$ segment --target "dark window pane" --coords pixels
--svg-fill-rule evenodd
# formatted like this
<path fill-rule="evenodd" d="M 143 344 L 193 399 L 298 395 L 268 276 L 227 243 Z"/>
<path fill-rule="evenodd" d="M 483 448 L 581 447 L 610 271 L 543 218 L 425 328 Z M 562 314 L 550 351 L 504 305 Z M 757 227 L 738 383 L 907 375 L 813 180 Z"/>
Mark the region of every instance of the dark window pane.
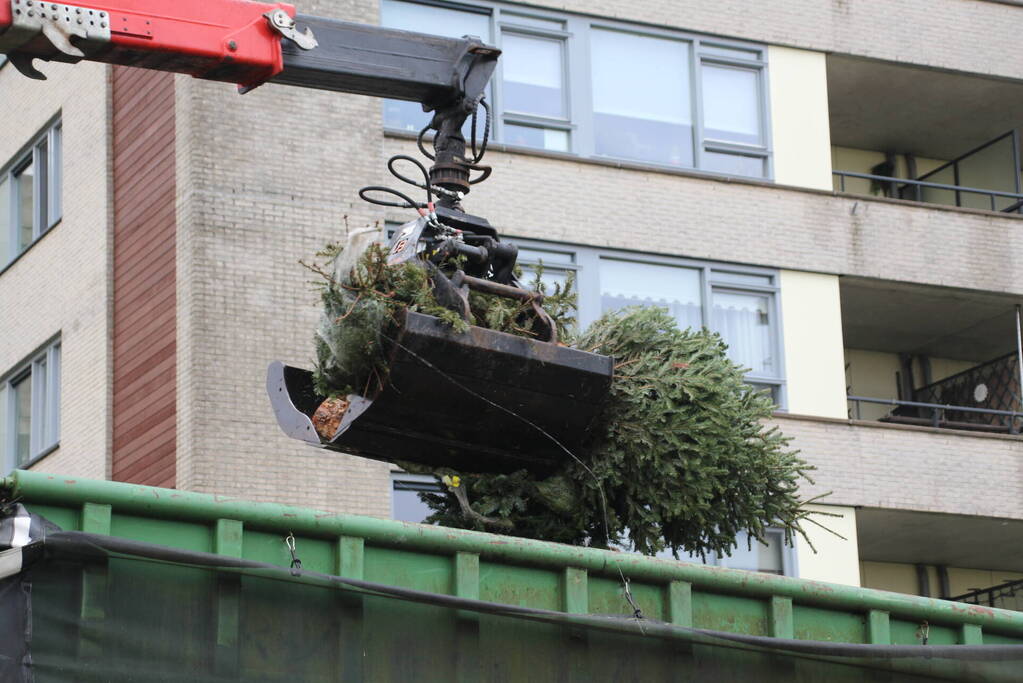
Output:
<path fill-rule="evenodd" d="M 567 131 L 549 129 L 511 124 L 506 124 L 504 128 L 504 142 L 508 144 L 557 151 L 567 152 L 569 148 L 569 137 Z"/>
<path fill-rule="evenodd" d="M 776 407 L 779 402 L 779 390 L 777 386 L 753 382 L 749 382 L 750 386 L 757 391 L 770 397 Z"/>
<path fill-rule="evenodd" d="M 758 51 L 741 49 L 714 45 L 710 45 L 704 42 L 700 46 L 700 50 L 701 54 L 710 54 L 741 59 L 756 60 L 760 58 L 760 52 Z"/>
<path fill-rule="evenodd" d="M 530 26 L 543 29 L 558 30 L 556 31 L 564 30 L 564 23 L 563 21 L 516 14 L 512 14 L 507 12 L 502 12 L 502 23 L 506 23 L 524 26 Z"/>
<path fill-rule="evenodd" d="M 531 262 L 542 261 L 546 264 L 562 263 L 566 263 L 570 264 L 575 262 L 574 255 L 569 252 L 563 252 L 525 247 L 518 248 L 518 260 L 521 262 Z"/>
<path fill-rule="evenodd" d="M 14 406 L 15 442 L 15 465 L 20 466 L 28 462 L 31 458 L 31 417 L 32 395 L 32 377 L 30 373 L 12 384 Z"/>
<path fill-rule="evenodd" d="M 22 250 L 31 244 L 33 237 L 34 192 L 33 181 L 35 171 L 34 164 L 31 162 L 15 175 L 16 186 L 18 250 Z"/>
<path fill-rule="evenodd" d="M 566 114 L 563 97 L 562 41 L 530 37 L 506 33 L 503 37 L 501 64 L 503 71 L 503 107 L 505 112 L 516 112 L 562 119 Z"/>
<path fill-rule="evenodd" d="M 735 154 L 712 152 L 704 152 L 703 161 L 703 169 L 705 170 L 737 176 L 752 177 L 764 177 L 764 159 L 760 157 L 754 157 Z"/>
<path fill-rule="evenodd" d="M 752 539 L 752 548 L 748 547 L 749 539 L 748 533 L 742 532 L 737 536 L 736 540 L 738 547 L 733 550 L 730 556 L 721 557 L 721 565 L 727 567 L 776 574 L 784 574 L 783 556 L 784 546 L 782 532 L 768 530 L 765 534 L 766 545 Z"/>
<path fill-rule="evenodd" d="M 392 503 L 393 519 L 401 521 L 420 523 L 424 521 L 432 512 L 428 506 L 419 497 L 420 491 L 433 492 L 440 492 L 439 486 L 434 483 L 394 479 L 392 493 Z"/>
<path fill-rule="evenodd" d="M 607 30 L 593 30 L 591 34 L 595 148 L 597 154 L 686 167 L 693 166 L 692 122 L 689 75 L 689 43 Z"/>

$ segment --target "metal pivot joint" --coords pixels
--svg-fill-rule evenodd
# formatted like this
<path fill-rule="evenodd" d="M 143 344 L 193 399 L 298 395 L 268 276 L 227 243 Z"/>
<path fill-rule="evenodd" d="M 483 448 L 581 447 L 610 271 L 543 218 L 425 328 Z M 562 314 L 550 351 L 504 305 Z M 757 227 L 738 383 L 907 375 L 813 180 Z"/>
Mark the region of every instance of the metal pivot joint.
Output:
<path fill-rule="evenodd" d="M 304 50 L 310 50 L 316 48 L 319 44 L 310 28 L 306 27 L 304 31 L 299 32 L 296 21 L 282 9 L 279 8 L 264 14 L 271 28 L 282 36 L 292 41 L 300 48 Z"/>

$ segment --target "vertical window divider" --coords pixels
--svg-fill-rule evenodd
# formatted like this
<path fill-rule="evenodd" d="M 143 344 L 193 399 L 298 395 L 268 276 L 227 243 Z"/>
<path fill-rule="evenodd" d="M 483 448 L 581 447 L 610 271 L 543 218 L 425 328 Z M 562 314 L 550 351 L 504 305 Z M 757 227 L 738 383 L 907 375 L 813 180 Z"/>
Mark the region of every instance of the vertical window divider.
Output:
<path fill-rule="evenodd" d="M 31 380 L 32 390 L 29 459 L 44 448 L 45 436 L 47 389 L 46 373 L 43 369 L 42 360 L 46 358 L 45 352 L 31 363 Z"/>
<path fill-rule="evenodd" d="M 48 219 L 48 212 L 49 196 L 48 191 L 49 157 L 49 142 L 50 134 L 49 132 L 34 145 L 32 154 L 33 162 L 33 229 L 32 233 L 33 241 L 39 238 L 46 230 Z M 42 148 L 45 143 L 45 150 Z"/>
<path fill-rule="evenodd" d="M 62 218 L 62 188 L 63 184 L 62 161 L 63 152 L 62 147 L 62 122 L 58 121 L 50 130 L 47 136 L 48 142 L 47 181 L 48 181 L 46 198 L 47 212 L 46 222 L 41 228 L 41 232 L 47 231 Z"/>
<path fill-rule="evenodd" d="M 15 412 L 15 402 L 9 380 L 4 380 L 2 384 L 5 389 L 0 397 L 0 418 L 4 427 L 3 438 L 0 442 L 0 466 L 5 473 L 15 469 L 17 464 L 16 443 Z"/>
<path fill-rule="evenodd" d="M 691 101 L 692 105 L 694 165 L 696 169 L 704 169 L 704 134 L 702 60 L 700 51 L 701 41 L 694 37 L 690 42 L 690 74 L 692 93 Z"/>
<path fill-rule="evenodd" d="M 18 232 L 16 228 L 17 221 L 15 183 L 12 172 L 8 171 L 2 174 L 2 179 L 6 181 L 3 186 L 2 191 L 7 192 L 8 205 L 7 208 L 7 254 L 0 254 L 0 269 L 3 269 L 15 256 L 18 251 Z"/>
<path fill-rule="evenodd" d="M 60 411 L 60 374 L 61 346 L 59 342 L 47 348 L 47 373 L 46 377 L 47 387 L 46 395 L 47 401 L 44 448 L 54 445 L 59 439 Z"/>
<path fill-rule="evenodd" d="M 582 157 L 591 157 L 594 153 L 593 101 L 590 48 L 589 42 L 590 34 L 588 21 L 572 16 L 566 19 L 566 28 L 575 39 L 566 41 L 565 48 L 568 73 L 568 88 L 570 103 L 570 121 L 575 125 L 570 140 L 570 150 Z M 576 106 L 571 106 L 574 101 Z"/>
<path fill-rule="evenodd" d="M 701 268 L 701 279 L 703 300 L 702 313 L 703 326 L 707 329 L 712 329 L 713 301 L 713 286 L 711 282 L 712 279 L 709 265 Z"/>
<path fill-rule="evenodd" d="M 492 115 L 491 134 L 491 140 L 505 140 L 503 104 L 504 60 L 498 59 L 496 68 L 490 82 L 490 103 Z M 501 21 L 502 9 L 494 6 L 490 14 L 490 29 L 492 40 L 498 48 L 503 50 L 503 32 L 501 28 Z"/>
<path fill-rule="evenodd" d="M 761 115 L 762 138 L 766 155 L 764 171 L 766 180 L 774 180 L 773 129 L 773 123 L 771 117 L 770 92 L 768 58 L 769 49 L 765 46 L 761 53 L 761 59 L 762 65 L 759 70 L 759 81 L 761 89 L 760 97 Z"/>

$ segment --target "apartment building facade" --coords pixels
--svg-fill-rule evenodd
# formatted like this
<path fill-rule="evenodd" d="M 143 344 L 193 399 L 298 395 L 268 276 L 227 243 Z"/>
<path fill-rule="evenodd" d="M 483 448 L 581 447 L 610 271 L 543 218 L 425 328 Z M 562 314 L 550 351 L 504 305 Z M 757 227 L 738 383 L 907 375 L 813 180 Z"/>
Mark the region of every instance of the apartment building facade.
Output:
<path fill-rule="evenodd" d="M 490 91 L 494 136 L 486 160 L 494 176 L 471 192 L 466 205 L 520 245 L 526 268 L 543 261 L 547 278 L 577 277 L 581 326 L 608 309 L 637 302 L 666 306 L 681 323 L 720 331 L 753 384 L 774 396 L 779 408 L 773 419 L 817 469 L 806 496 L 831 491 L 821 522 L 841 536 L 810 526 L 811 544 L 756 546 L 710 562 L 947 598 L 1023 577 L 1023 557 L 1012 542 L 1023 528 L 1023 469 L 1020 465 L 1015 307 L 1022 299 L 1019 137 L 1012 132 L 1023 122 L 1023 67 L 1011 27 L 1023 17 L 1023 5 L 985 0 L 908 0 L 895 9 L 880 0 L 696 3 L 643 2 L 530 4 L 488 1 L 347 0 L 302 4 L 304 13 L 446 35 L 476 34 L 504 51 Z M 0 306 L 0 445 L 5 470 L 20 466 L 63 475 L 109 478 L 343 511 L 415 519 L 421 481 L 380 463 L 307 449 L 279 433 L 264 396 L 264 368 L 273 359 L 310 365 L 318 299 L 299 263 L 349 228 L 404 222 L 409 216 L 359 201 L 359 187 L 387 182 L 384 160 L 410 151 L 427 115 L 407 103 L 271 86 L 240 96 L 229 87 L 170 75 L 84 64 L 45 66 L 48 83 L 29 82 L 7 65 L 0 73 Z"/>

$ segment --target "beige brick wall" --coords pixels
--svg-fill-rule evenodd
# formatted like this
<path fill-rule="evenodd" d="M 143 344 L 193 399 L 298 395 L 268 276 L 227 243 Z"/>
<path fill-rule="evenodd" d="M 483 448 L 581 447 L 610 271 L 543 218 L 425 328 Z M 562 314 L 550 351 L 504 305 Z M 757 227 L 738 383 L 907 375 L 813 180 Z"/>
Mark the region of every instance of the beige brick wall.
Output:
<path fill-rule="evenodd" d="M 941 429 L 838 420 L 808 419 L 797 416 L 779 416 L 774 421 L 786 435 L 794 437 L 793 446 L 801 451 L 804 458 L 819 469 L 813 475 L 817 485 L 805 487 L 804 495 L 811 496 L 830 491 L 831 495 L 823 501 L 832 505 L 858 506 L 1023 519 L 1023 441 L 1016 437 L 968 433 Z"/>
<path fill-rule="evenodd" d="M 46 83 L 29 80 L 7 65 L 0 72 L 0 165 L 6 164 L 45 124 L 61 113 L 63 124 L 63 220 L 0 276 L 0 374 L 5 372 L 59 332 L 62 340 L 61 433 L 60 448 L 39 462 L 33 469 L 82 477 L 104 478 L 108 473 L 110 380 L 109 361 L 110 222 L 108 211 L 108 68 L 103 65 L 82 64 L 76 67 L 46 63 L 40 67 L 50 77 Z"/>
<path fill-rule="evenodd" d="M 389 517 L 389 465 L 312 449 L 285 437 L 276 426 L 265 394 L 265 367 L 275 359 L 311 368 L 314 351 L 312 340 L 319 309 L 310 274 L 297 263 L 310 258 L 329 240 L 343 237 L 345 214 L 354 229 L 380 217 L 356 196 L 357 188 L 383 177 L 379 100 L 282 87 L 263 87 L 241 98 L 231 87 L 182 79 L 178 81 L 178 331 L 178 484 L 180 488 Z M 376 9 L 346 10 L 313 5 L 303 6 L 305 12 L 345 17 L 354 21 L 375 22 Z"/>
<path fill-rule="evenodd" d="M 741 38 L 786 46 L 849 54 L 927 66 L 1017 78 L 1023 77 L 1023 55 L 1018 48 L 1018 26 L 1023 16 L 1023 7 L 981 0 L 784 0 L 722 0 L 718 2 L 695 0 L 660 0 L 649 2 L 624 3 L 613 0 L 567 0 L 563 2 L 534 4 L 632 21 L 638 21 L 736 38 Z"/>

